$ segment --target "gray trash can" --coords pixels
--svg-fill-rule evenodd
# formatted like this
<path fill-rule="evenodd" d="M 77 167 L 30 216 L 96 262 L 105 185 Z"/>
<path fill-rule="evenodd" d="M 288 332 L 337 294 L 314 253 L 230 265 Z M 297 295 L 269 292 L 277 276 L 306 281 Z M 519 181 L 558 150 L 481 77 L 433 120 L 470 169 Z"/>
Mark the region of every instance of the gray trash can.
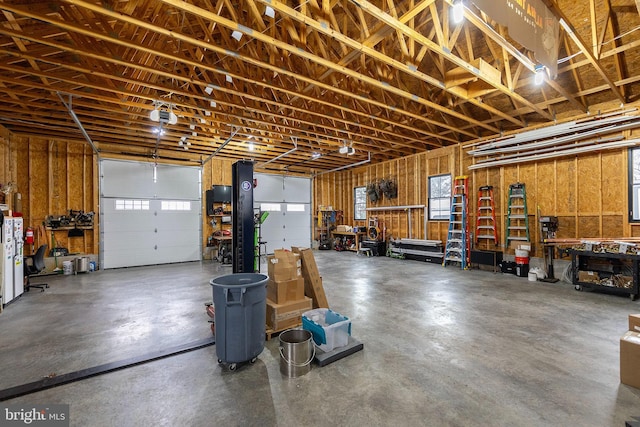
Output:
<path fill-rule="evenodd" d="M 235 364 L 248 361 L 254 362 L 258 355 L 263 351 L 266 331 L 265 327 L 266 315 L 266 287 L 268 279 L 267 275 L 252 273 L 237 273 L 211 279 L 210 283 L 213 290 L 213 300 L 215 308 L 215 323 L 216 351 L 219 363 L 231 364 L 230 369 L 235 369 Z"/>

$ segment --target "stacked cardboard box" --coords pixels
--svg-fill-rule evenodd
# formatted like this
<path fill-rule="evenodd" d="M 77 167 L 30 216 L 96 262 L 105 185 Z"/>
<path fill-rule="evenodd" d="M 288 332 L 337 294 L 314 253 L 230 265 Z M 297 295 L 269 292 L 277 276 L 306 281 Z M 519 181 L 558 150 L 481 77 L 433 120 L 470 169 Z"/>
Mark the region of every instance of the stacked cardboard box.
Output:
<path fill-rule="evenodd" d="M 621 383 L 640 389 L 640 314 L 633 314 L 629 316 L 629 330 L 620 338 L 620 377 Z"/>
<path fill-rule="evenodd" d="M 299 254 L 284 250 L 275 250 L 274 255 L 267 258 L 269 280 L 267 286 L 267 301 L 266 322 L 268 327 L 276 331 L 301 325 L 301 313 L 312 307 L 312 300 L 304 297 L 304 280 L 301 274 L 301 262 Z"/>

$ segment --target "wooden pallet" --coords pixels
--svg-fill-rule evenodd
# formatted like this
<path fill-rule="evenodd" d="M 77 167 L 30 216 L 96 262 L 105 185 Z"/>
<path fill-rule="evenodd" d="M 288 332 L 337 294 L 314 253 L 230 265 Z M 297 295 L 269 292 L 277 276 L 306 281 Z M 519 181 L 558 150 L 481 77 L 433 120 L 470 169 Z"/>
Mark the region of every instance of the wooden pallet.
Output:
<path fill-rule="evenodd" d="M 289 329 L 295 328 L 299 328 L 302 324 L 301 322 L 297 324 L 289 327 L 278 330 L 275 330 L 271 329 L 268 325 L 266 328 L 266 341 L 268 341 L 273 337 L 278 335 L 282 332 Z"/>

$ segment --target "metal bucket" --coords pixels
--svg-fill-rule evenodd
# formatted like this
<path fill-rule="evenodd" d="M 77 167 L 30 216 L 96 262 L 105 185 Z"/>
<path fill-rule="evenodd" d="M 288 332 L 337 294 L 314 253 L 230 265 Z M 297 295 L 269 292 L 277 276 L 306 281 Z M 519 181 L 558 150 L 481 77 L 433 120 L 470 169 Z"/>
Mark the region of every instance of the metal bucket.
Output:
<path fill-rule="evenodd" d="M 281 333 L 279 337 L 280 344 L 279 348 L 280 352 L 280 372 L 289 378 L 294 378 L 305 374 L 309 372 L 311 368 L 311 363 L 315 356 L 315 348 L 311 332 L 303 329 L 290 329 Z"/>
<path fill-rule="evenodd" d="M 79 273 L 85 273 L 89 271 L 89 257 L 80 257 L 74 259 L 75 267 L 74 265 L 76 274 Z"/>

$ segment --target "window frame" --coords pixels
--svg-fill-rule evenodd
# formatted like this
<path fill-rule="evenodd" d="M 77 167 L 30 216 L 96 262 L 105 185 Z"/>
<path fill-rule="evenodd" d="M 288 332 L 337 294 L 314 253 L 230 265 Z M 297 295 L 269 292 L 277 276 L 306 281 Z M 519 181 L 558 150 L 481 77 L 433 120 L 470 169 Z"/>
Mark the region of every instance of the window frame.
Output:
<path fill-rule="evenodd" d="M 367 205 L 367 186 L 355 186 L 354 189 L 354 221 L 366 221 L 367 217 L 367 213 L 366 209 Z M 362 190 L 363 202 L 358 202 L 357 191 Z M 362 217 L 359 217 L 358 215 L 359 211 L 363 213 Z"/>
<path fill-rule="evenodd" d="M 630 223 L 640 223 L 640 147 L 631 147 L 628 152 L 628 219 Z M 638 180 L 635 182 L 634 175 L 634 156 L 638 156 Z"/>
<path fill-rule="evenodd" d="M 453 182 L 452 174 L 445 174 L 433 175 L 428 177 L 428 221 L 448 221 L 450 216 L 451 202 L 451 190 Z M 436 197 L 432 197 L 432 179 L 440 179 L 448 177 L 450 183 L 449 184 L 450 189 L 449 193 L 446 197 L 439 195 Z M 442 217 L 437 217 L 437 218 L 433 216 L 433 206 L 435 201 L 442 201 L 447 200 L 448 207 L 445 213 Z M 442 207 L 437 211 L 442 212 Z"/>

